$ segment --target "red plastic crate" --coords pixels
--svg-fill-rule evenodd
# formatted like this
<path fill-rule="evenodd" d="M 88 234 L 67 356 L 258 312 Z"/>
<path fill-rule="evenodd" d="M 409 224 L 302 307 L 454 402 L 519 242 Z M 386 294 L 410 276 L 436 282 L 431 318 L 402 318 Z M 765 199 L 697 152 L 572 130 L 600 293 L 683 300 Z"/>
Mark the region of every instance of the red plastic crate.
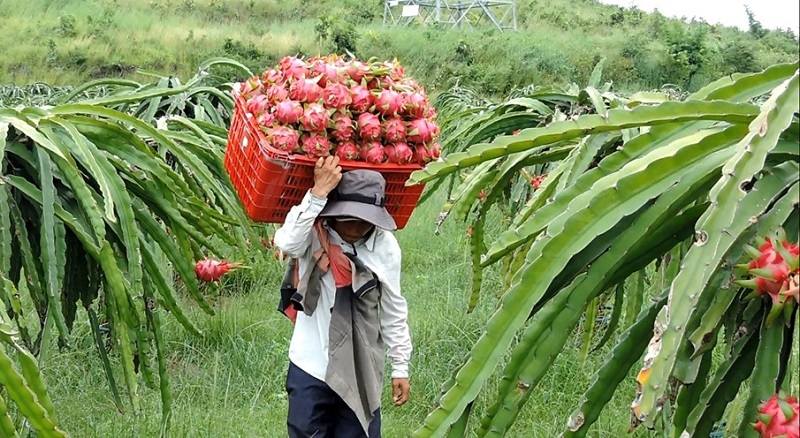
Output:
<path fill-rule="evenodd" d="M 228 138 L 224 164 L 248 216 L 255 221 L 273 223 L 282 223 L 291 207 L 300 203 L 307 190 L 313 186 L 313 172 L 316 160 L 303 156 L 289 154 L 270 146 L 251 114 L 247 113 L 242 98 L 237 98 Z M 422 168 L 417 164 L 404 165 L 388 164 L 377 165 L 364 162 L 341 160 L 340 165 L 344 171 L 356 169 L 370 169 L 380 172 L 386 180 L 386 207 L 400 229 L 406 225 L 421 195 L 424 185 L 404 186 L 411 172 Z"/>

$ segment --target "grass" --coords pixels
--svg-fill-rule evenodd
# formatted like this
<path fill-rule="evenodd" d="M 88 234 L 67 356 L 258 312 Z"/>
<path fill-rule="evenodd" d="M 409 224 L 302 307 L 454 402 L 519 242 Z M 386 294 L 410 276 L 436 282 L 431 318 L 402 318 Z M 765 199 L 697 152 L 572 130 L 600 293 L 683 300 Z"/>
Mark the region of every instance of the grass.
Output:
<path fill-rule="evenodd" d="M 206 335 L 203 339 L 188 336 L 169 315 L 163 318 L 174 401 L 171 432 L 176 436 L 282 436 L 285 432 L 286 396 L 283 388 L 288 361 L 287 354 L 292 326 L 275 310 L 280 268 L 273 260 L 267 260 L 255 266 L 252 276 L 237 275 L 227 284 L 217 302 L 217 316 L 208 317 L 189 304 L 193 318 Z M 434 404 L 442 386 L 478 337 L 495 304 L 494 293 L 498 288 L 497 274 L 489 274 L 480 306 L 471 314 L 465 313 L 469 266 L 462 224 L 447 223 L 441 235 L 433 236 L 433 223 L 441 199 L 433 199 L 419 208 L 406 229 L 397 233 L 403 249 L 403 292 L 410 305 L 410 321 L 414 347 L 412 370 L 412 400 L 402 408 L 390 407 L 388 391 L 384 396 L 383 431 L 385 437 L 404 437 L 420 425 Z M 43 367 L 44 375 L 64 428 L 74 436 L 157 436 L 159 428 L 159 395 L 157 390 L 142 388 L 143 407 L 140 413 L 121 415 L 116 411 L 86 325 L 76 322 L 72 349 L 52 352 Z M 550 437 L 558 434 L 608 351 L 593 355 L 583 364 L 579 351 L 580 336 L 575 336 L 527 404 L 509 437 Z M 593 430 L 592 436 L 604 437 L 619 436 L 628 428 L 628 406 L 633 395 L 634 383 L 630 377 L 622 386 Z M 478 419 L 494 395 L 496 377 L 476 406 L 473 418 Z"/>

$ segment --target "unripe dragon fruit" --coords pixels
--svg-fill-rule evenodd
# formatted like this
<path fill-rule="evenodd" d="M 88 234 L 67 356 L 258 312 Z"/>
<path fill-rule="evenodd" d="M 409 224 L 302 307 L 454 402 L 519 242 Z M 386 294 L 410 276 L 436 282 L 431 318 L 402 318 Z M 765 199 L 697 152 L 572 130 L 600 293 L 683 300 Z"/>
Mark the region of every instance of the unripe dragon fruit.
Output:
<path fill-rule="evenodd" d="M 241 263 L 234 263 L 224 260 L 218 260 L 209 258 L 205 258 L 195 263 L 195 272 L 198 279 L 204 282 L 214 282 L 218 281 L 227 273 L 240 267 Z"/>
<path fill-rule="evenodd" d="M 336 83 L 330 83 L 323 89 L 323 101 L 326 106 L 330 108 L 342 108 L 352 103 L 352 99 L 349 88 L 342 84 Z"/>
<path fill-rule="evenodd" d="M 419 144 L 426 144 L 430 142 L 438 132 L 438 127 L 427 119 L 422 118 L 413 120 L 409 123 L 409 129 L 407 132 L 407 140 L 412 143 Z"/>
<path fill-rule="evenodd" d="M 345 114 L 338 111 L 333 117 L 333 128 L 331 132 L 332 136 L 339 142 L 344 142 L 352 139 L 354 135 L 354 127 L 352 119 Z"/>
<path fill-rule="evenodd" d="M 300 59 L 295 57 L 284 57 L 279 64 L 280 70 L 286 78 L 299 79 L 304 79 L 306 74 L 307 68 L 306 63 Z"/>
<path fill-rule="evenodd" d="M 386 116 L 395 116 L 402 108 L 404 103 L 402 95 L 393 90 L 387 89 L 380 92 L 376 100 L 376 109 L 382 114 Z"/>
<path fill-rule="evenodd" d="M 382 126 L 383 132 L 383 136 L 387 143 L 391 143 L 404 142 L 406 138 L 406 129 L 405 124 L 401 118 L 397 117 L 393 117 L 384 121 Z"/>
<path fill-rule="evenodd" d="M 261 95 L 262 94 L 252 97 L 247 103 L 247 111 L 257 116 L 265 112 L 268 107 L 269 102 L 267 96 Z"/>
<path fill-rule="evenodd" d="M 329 119 L 329 115 L 326 109 L 320 104 L 311 104 L 307 106 L 301 119 L 301 123 L 305 129 L 309 131 L 320 132 L 325 130 L 328 124 Z"/>
<path fill-rule="evenodd" d="M 754 424 L 754 428 L 759 432 L 762 438 L 800 438 L 800 404 L 795 396 L 786 397 L 776 394 L 759 406 L 758 421 Z"/>
<path fill-rule="evenodd" d="M 737 265 L 737 268 L 745 269 L 754 277 L 737 281 L 739 285 L 753 289 L 757 296 L 768 295 L 772 302 L 772 308 L 768 317 L 768 323 L 770 323 L 781 314 L 788 305 L 790 311 L 800 300 L 800 289 L 798 285 L 800 281 L 800 245 L 787 241 L 784 230 L 778 230 L 774 238 L 765 237 L 758 249 L 745 244 L 744 249 L 753 259 L 745 265 Z"/>
<path fill-rule="evenodd" d="M 281 85 L 271 85 L 266 92 L 266 96 L 269 102 L 274 105 L 287 99 L 289 93 L 287 89 Z"/>
<path fill-rule="evenodd" d="M 394 152 L 394 161 L 390 156 L 389 161 L 399 164 L 411 164 L 414 160 L 414 153 L 407 143 L 403 142 L 399 142 L 392 145 Z"/>
<path fill-rule="evenodd" d="M 404 109 L 403 113 L 415 118 L 423 118 L 425 111 L 429 104 L 426 97 L 422 94 L 418 92 L 414 92 L 406 95 L 404 101 Z"/>
<path fill-rule="evenodd" d="M 294 152 L 298 150 L 299 140 L 300 135 L 298 131 L 288 127 L 282 126 L 271 129 L 267 132 L 267 136 L 273 146 L 280 150 L 287 152 Z"/>
<path fill-rule="evenodd" d="M 302 79 L 292 83 L 289 89 L 289 95 L 291 99 L 307 103 L 316 102 L 322 98 L 323 94 L 323 89 L 320 87 L 315 79 Z"/>
<path fill-rule="evenodd" d="M 360 153 L 358 148 L 353 142 L 347 141 L 339 144 L 336 148 L 335 155 L 339 157 L 342 160 L 360 160 Z"/>
<path fill-rule="evenodd" d="M 373 104 L 373 97 L 368 88 L 361 86 L 356 86 L 350 89 L 351 97 L 351 105 L 350 109 L 355 112 L 359 113 L 368 111 Z"/>
<path fill-rule="evenodd" d="M 369 113 L 363 113 L 358 116 L 357 121 L 360 136 L 362 140 L 376 140 L 380 138 L 381 134 L 381 127 L 379 118 L 375 114 Z"/>
<path fill-rule="evenodd" d="M 302 105 L 298 102 L 290 100 L 286 100 L 279 103 L 275 106 L 275 115 L 278 121 L 285 124 L 293 124 L 298 122 L 303 115 L 304 111 Z"/>
<path fill-rule="evenodd" d="M 381 143 L 377 141 L 373 141 L 365 144 L 361 151 L 361 155 L 363 159 L 370 163 L 376 164 L 380 164 L 385 162 L 387 158 L 385 151 Z"/>
<path fill-rule="evenodd" d="M 302 149 L 308 157 L 313 158 L 326 157 L 330 155 L 330 144 L 326 136 L 314 133 L 303 137 L 302 142 Z"/>

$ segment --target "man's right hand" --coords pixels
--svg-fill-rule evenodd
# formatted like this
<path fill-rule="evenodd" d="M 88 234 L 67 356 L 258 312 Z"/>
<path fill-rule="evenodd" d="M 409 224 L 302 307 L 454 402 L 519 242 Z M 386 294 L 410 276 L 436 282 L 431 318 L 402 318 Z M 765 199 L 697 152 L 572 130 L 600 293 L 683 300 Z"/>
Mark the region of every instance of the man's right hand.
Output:
<path fill-rule="evenodd" d="M 315 185 L 311 190 L 313 195 L 319 198 L 327 198 L 328 194 L 337 186 L 342 177 L 341 168 L 339 165 L 339 157 L 335 156 L 329 156 L 325 158 L 320 157 L 315 165 L 314 174 Z"/>

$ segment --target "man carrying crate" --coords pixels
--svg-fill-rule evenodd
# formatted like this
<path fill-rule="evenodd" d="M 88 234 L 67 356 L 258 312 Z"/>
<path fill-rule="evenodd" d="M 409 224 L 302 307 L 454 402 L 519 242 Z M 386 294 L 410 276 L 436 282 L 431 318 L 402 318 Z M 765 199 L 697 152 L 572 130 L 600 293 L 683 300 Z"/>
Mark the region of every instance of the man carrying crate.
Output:
<path fill-rule="evenodd" d="M 393 402 L 398 407 L 410 398 L 409 363 L 412 349 L 407 317 L 407 304 L 400 292 L 401 250 L 392 232 L 397 227 L 384 207 L 385 181 L 379 172 L 368 170 L 355 170 L 342 173 L 337 156 L 318 160 L 314 172 L 315 182 L 302 201 L 291 209 L 274 239 L 276 246 L 292 258 L 282 286 L 280 309 L 295 323 L 289 350 L 290 363 L 286 384 L 289 404 L 287 425 L 290 437 L 380 437 L 380 401 L 382 393 L 385 347 L 391 362 Z"/>

